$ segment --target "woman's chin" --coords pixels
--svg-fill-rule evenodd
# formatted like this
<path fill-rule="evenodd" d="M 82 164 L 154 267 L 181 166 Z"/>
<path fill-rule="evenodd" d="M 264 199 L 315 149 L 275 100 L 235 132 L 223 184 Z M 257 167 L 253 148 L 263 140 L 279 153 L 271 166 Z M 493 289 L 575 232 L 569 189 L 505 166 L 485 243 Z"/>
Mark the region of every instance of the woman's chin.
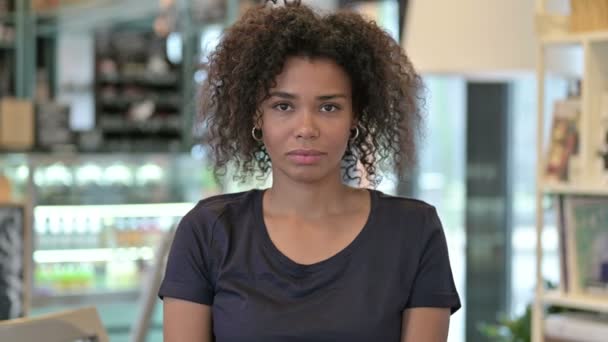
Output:
<path fill-rule="evenodd" d="M 320 182 L 325 178 L 322 174 L 314 172 L 299 172 L 288 175 L 288 176 L 291 180 L 296 182 L 301 183 L 311 184 Z"/>
<path fill-rule="evenodd" d="M 291 168 L 282 173 L 285 176 L 294 182 L 310 184 L 320 182 L 329 177 L 330 173 L 317 167 L 308 167 L 304 168 Z"/>

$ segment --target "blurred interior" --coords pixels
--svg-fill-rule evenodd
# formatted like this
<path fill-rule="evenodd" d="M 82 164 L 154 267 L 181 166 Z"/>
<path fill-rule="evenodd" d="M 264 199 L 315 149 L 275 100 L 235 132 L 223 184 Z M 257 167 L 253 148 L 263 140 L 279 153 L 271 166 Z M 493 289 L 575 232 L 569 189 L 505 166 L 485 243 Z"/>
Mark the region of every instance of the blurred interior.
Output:
<path fill-rule="evenodd" d="M 24 103 L 12 104 L 36 130 L 19 132 L 12 145 L 0 145 L 0 173 L 10 184 L 9 202 L 24 203 L 30 212 L 31 240 L 30 300 L 23 312 L 33 316 L 91 305 L 96 307 L 111 341 L 130 341 L 145 309 L 145 279 L 153 268 L 159 246 L 172 227 L 198 200 L 216 194 L 269 185 L 268 181 L 243 184 L 228 181 L 222 185 L 215 183 L 204 147 L 197 140 L 201 127 L 196 124 L 197 96 L 206 75 L 200 67 L 221 36 L 222 31 L 258 0 L 0 0 L 0 99 L 16 98 Z M 452 317 L 449 342 L 485 341 L 479 326 L 494 323 L 501 317 L 519 317 L 533 299 L 535 282 L 536 156 L 537 118 L 534 1 L 525 0 L 462 1 L 382 0 L 373 1 L 311 0 L 305 2 L 326 12 L 348 7 L 374 20 L 402 44 L 425 80 L 426 91 L 426 133 L 420 142 L 418 167 L 402 183 L 389 173 L 378 188 L 387 193 L 420 198 L 436 206 L 446 231 L 453 271 L 464 308 Z M 559 282 L 558 243 L 551 200 L 546 202 L 548 227 L 543 234 L 545 279 Z M 575 66 L 569 75 L 552 78 L 544 87 L 549 99 L 564 97 L 581 76 L 582 68 Z M 144 335 L 146 341 L 162 341 L 162 306 L 157 299 Z M 575 47 L 566 52 L 582 63 L 581 52 Z M 569 1 L 552 1 L 558 10 Z M 483 248 L 494 248 L 489 259 Z M 495 218 L 487 218 L 487 212 L 497 213 Z"/>

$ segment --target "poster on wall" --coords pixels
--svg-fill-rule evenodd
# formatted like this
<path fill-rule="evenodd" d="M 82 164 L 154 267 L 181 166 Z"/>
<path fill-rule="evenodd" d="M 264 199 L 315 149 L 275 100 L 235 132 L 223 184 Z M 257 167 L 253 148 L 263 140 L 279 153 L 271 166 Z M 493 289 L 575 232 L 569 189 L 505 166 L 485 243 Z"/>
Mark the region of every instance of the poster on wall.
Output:
<path fill-rule="evenodd" d="M 23 207 L 18 205 L 0 203 L 0 320 L 4 320 L 22 317 L 25 315 L 26 306 L 26 262 L 25 258 L 26 238 L 25 211 Z"/>

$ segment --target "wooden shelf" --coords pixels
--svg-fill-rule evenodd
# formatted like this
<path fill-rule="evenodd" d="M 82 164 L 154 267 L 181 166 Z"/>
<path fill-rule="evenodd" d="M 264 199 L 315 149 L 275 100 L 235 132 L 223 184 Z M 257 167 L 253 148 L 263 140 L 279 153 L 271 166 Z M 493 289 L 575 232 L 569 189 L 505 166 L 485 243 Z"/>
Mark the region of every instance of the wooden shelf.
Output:
<path fill-rule="evenodd" d="M 562 184 L 556 183 L 543 183 L 540 189 L 543 193 L 548 194 L 580 195 L 603 196 L 608 196 L 608 185 L 596 185 L 598 186 L 580 185 Z"/>
<path fill-rule="evenodd" d="M 602 31 L 592 32 L 586 33 L 582 35 L 584 39 L 589 41 L 592 42 L 604 42 L 608 43 L 608 30 L 606 31 Z"/>
<path fill-rule="evenodd" d="M 579 34 L 549 34 L 551 35 L 546 35 L 540 38 L 541 44 L 546 45 L 568 45 L 583 44 L 583 36 Z"/>
<path fill-rule="evenodd" d="M 575 45 L 582 44 L 586 42 L 604 42 L 608 43 L 608 30 L 604 31 L 598 31 L 579 33 L 553 34 L 542 36 L 539 41 L 544 45 Z"/>
<path fill-rule="evenodd" d="M 548 132 L 543 129 L 548 124 L 554 124 L 554 116 L 549 113 L 556 108 L 550 108 L 551 104 L 564 99 L 567 89 L 558 82 L 551 84 L 564 90 L 561 96 L 555 92 L 555 88 L 546 85 L 557 78 L 568 82 L 581 81 L 580 96 L 580 114 L 577 119 L 577 128 L 579 148 L 577 169 L 576 182 L 561 181 L 540 178 L 536 186 L 536 232 L 539 237 L 546 225 L 551 224 L 544 219 L 543 197 L 547 195 L 588 196 L 608 197 L 608 184 L 599 178 L 602 172 L 597 154 L 605 128 L 600 125 L 602 98 L 608 84 L 608 76 L 606 72 L 608 64 L 608 28 L 596 31 L 576 32 L 567 32 L 570 18 L 568 12 L 548 11 L 547 0 L 535 0 L 537 32 L 548 32 L 537 34 L 538 61 L 536 69 L 537 75 L 537 138 L 541 138 L 535 147 L 540 150 L 538 160 L 541 175 L 547 172 L 542 160 L 550 158 L 550 151 L 544 149 L 542 138 L 552 140 L 554 127 Z M 544 306 L 549 305 L 601 313 L 608 313 L 608 296 L 576 292 L 546 291 L 537 292 L 532 315 L 531 342 L 541 342 L 545 340 L 543 336 L 543 322 L 546 314 Z M 574 258 L 576 238 L 568 234 L 564 243 L 563 229 L 575 229 L 565 224 L 577 225 L 577 222 L 567 222 L 558 229 L 560 240 L 557 246 L 561 256 L 564 247 L 569 260 Z M 544 284 L 543 269 L 550 266 L 546 265 L 542 250 L 542 241 L 538 239 L 536 249 L 536 284 Z M 560 277 L 570 277 L 571 282 L 579 279 L 578 270 L 572 270 L 572 260 L 567 261 L 560 259 L 557 271 L 563 273 L 566 268 L 567 274 Z M 557 206 L 554 216 L 558 223 L 564 218 L 561 214 L 566 214 L 566 208 Z"/>
<path fill-rule="evenodd" d="M 549 292 L 545 292 L 542 298 L 543 303 L 558 306 L 569 308 L 592 311 L 597 312 L 608 313 L 608 296 L 604 297 L 599 296 L 569 295 L 564 294 L 558 291 L 551 291 Z"/>
<path fill-rule="evenodd" d="M 0 207 L 25 207 L 26 204 L 22 202 L 12 201 L 6 201 L 0 200 Z"/>

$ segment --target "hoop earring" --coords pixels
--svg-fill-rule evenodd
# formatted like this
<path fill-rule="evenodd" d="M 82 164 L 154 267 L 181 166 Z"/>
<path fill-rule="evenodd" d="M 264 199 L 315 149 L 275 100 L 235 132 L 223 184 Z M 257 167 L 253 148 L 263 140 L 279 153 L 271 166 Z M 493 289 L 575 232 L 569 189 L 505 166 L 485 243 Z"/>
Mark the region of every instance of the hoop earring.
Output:
<path fill-rule="evenodd" d="M 263 136 L 262 130 L 254 126 L 252 129 L 251 134 L 254 140 L 258 142 L 262 142 Z M 258 131 L 261 133 L 258 135 L 256 135 L 256 131 Z"/>
<path fill-rule="evenodd" d="M 360 131 L 359 133 L 359 129 L 357 125 L 353 130 L 352 128 L 351 131 L 352 132 L 354 130 L 354 136 L 353 136 L 349 139 L 352 143 L 354 141 L 358 138 Z"/>

